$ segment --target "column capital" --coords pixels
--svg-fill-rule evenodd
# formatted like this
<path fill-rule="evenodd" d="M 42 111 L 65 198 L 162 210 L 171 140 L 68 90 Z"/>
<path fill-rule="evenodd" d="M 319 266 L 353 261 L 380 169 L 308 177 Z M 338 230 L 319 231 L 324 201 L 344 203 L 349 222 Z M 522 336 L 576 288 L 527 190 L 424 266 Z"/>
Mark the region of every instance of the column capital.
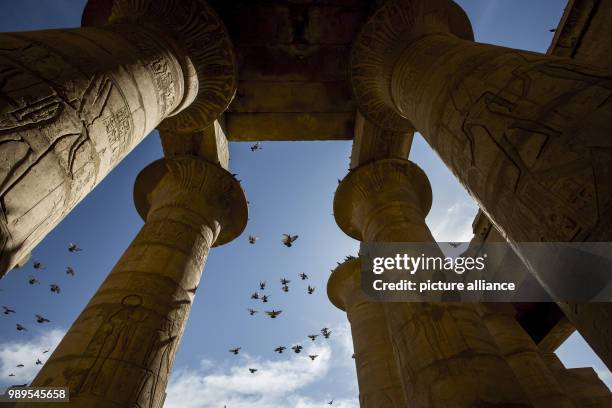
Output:
<path fill-rule="evenodd" d="M 343 311 L 347 311 L 349 302 L 348 296 L 355 291 L 355 289 L 359 290 L 361 262 L 359 258 L 350 256 L 346 258 L 346 260 L 338 265 L 332 272 L 328 280 L 327 287 L 327 295 L 332 304 Z"/>
<path fill-rule="evenodd" d="M 179 156 L 172 158 L 165 158 L 153 162 L 140 172 L 136 179 L 134 189 L 134 202 L 139 215 L 146 221 L 153 210 L 167 207 L 184 208 L 207 220 L 210 225 L 218 235 L 213 246 L 219 246 L 231 241 L 241 234 L 246 226 L 248 218 L 248 209 L 244 193 L 237 180 L 227 171 L 221 167 L 192 156 Z"/>
<path fill-rule="evenodd" d="M 392 222 L 398 219 L 406 219 L 403 212 L 407 207 L 419 212 L 419 219 L 424 220 L 431 207 L 432 201 L 432 193 L 430 184 L 426 175 L 415 163 L 405 159 L 384 159 L 362 165 L 354 169 L 341 181 L 335 194 L 333 206 L 335 219 L 339 227 L 348 235 L 357 240 L 366 241 L 372 237 L 367 235 L 368 227 L 377 223 L 372 221 Z"/>
<path fill-rule="evenodd" d="M 463 9 L 451 0 L 388 0 L 370 17 L 358 35 L 353 45 L 350 58 L 350 74 L 354 95 L 360 111 L 367 119 L 379 126 L 395 131 L 409 131 L 414 129 L 413 124 L 399 112 L 395 105 L 390 91 L 393 69 L 404 48 L 414 39 L 424 34 L 443 33 L 450 33 L 467 40 L 473 40 L 472 28 L 468 18 Z"/>
<path fill-rule="evenodd" d="M 159 0 L 88 0 L 82 18 L 82 26 L 100 26 L 125 23 L 153 28 L 177 46 L 185 77 L 185 95 L 180 104 L 170 115 L 176 115 L 171 123 L 161 122 L 168 130 L 187 131 L 199 130 L 209 125 L 223 113 L 229 105 L 235 94 L 237 86 L 237 66 L 235 53 L 228 32 L 221 19 L 205 0 L 183 1 Z"/>

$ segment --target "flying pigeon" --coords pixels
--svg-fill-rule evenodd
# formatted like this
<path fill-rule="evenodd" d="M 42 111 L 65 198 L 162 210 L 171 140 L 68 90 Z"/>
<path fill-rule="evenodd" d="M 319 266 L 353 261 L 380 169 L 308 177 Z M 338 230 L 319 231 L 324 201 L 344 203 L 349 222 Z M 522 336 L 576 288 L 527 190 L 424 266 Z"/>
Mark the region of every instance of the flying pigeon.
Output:
<path fill-rule="evenodd" d="M 268 301 L 269 295 L 263 295 L 261 298 L 263 303 L 267 303 Z"/>
<path fill-rule="evenodd" d="M 35 277 L 30 275 L 28 281 L 29 284 L 32 285 L 36 284 L 40 284 L 40 281 Z"/>
<path fill-rule="evenodd" d="M 289 291 L 289 287 L 287 285 L 283 285 L 282 288 L 282 289 L 284 292 L 288 292 Z"/>
<path fill-rule="evenodd" d="M 283 234 L 282 243 L 287 247 L 291 247 L 293 242 L 294 242 L 298 239 L 298 235 Z"/>
<path fill-rule="evenodd" d="M 302 274 L 301 272 L 298 276 L 302 279 L 300 280 L 304 280 L 308 279 L 308 275 L 302 272 Z"/>
<path fill-rule="evenodd" d="M 253 374 L 259 370 L 253 368 L 249 368 L 250 373 Z"/>
<path fill-rule="evenodd" d="M 66 268 L 66 274 L 68 275 L 75 276 L 75 272 L 73 268 L 69 266 L 67 267 Z"/>
<path fill-rule="evenodd" d="M 274 319 L 275 318 L 283 312 L 281 311 L 271 310 L 273 311 L 267 311 L 265 312 L 269 317 Z"/>
<path fill-rule="evenodd" d="M 292 281 L 285 279 L 287 278 L 281 278 L 280 283 L 281 281 L 281 285 L 287 285 Z"/>
<path fill-rule="evenodd" d="M 256 292 L 255 292 L 251 295 L 251 299 L 259 299 L 259 294 Z"/>
<path fill-rule="evenodd" d="M 260 239 L 260 237 L 259 236 L 249 235 L 248 238 L 249 243 L 251 244 L 255 244 L 258 239 Z"/>
<path fill-rule="evenodd" d="M 323 328 L 322 330 L 321 328 L 321 333 L 324 337 L 324 338 L 328 339 L 330 337 L 331 333 L 331 331 L 327 328 Z"/>
<path fill-rule="evenodd" d="M 313 294 L 313 293 L 315 290 L 315 288 L 310 286 L 310 284 L 307 289 L 308 294 Z"/>
<path fill-rule="evenodd" d="M 314 342 L 318 336 L 319 335 L 313 334 L 306 336 Z"/>
<path fill-rule="evenodd" d="M 259 142 L 257 142 L 249 148 L 253 152 L 255 152 L 257 150 L 262 150 L 261 143 Z"/>
<path fill-rule="evenodd" d="M 76 245 L 78 244 L 70 243 L 68 247 L 68 251 L 71 252 L 79 252 L 83 250 Z"/>
<path fill-rule="evenodd" d="M 36 361 L 36 365 L 42 365 L 42 363 L 40 359 L 37 359 Z"/>
<path fill-rule="evenodd" d="M 36 314 L 37 323 L 46 323 L 50 322 L 50 320 L 40 315 Z"/>
<path fill-rule="evenodd" d="M 261 281 L 259 284 L 260 288 L 260 290 L 265 290 L 266 284 L 266 282 L 265 281 Z"/>
<path fill-rule="evenodd" d="M 23 326 L 21 324 L 17 323 L 16 326 L 16 330 L 19 331 L 27 331 L 27 329 Z"/>
<path fill-rule="evenodd" d="M 55 284 L 51 284 L 50 287 L 50 291 L 55 293 L 58 294 L 60 293 L 60 288 L 59 286 Z"/>
<path fill-rule="evenodd" d="M 3 306 L 4 312 L 2 312 L 6 315 L 8 315 L 12 313 L 14 314 L 16 313 L 15 310 L 9 308 L 5 306 Z"/>
<path fill-rule="evenodd" d="M 235 354 L 233 355 L 238 355 L 240 350 L 241 350 L 241 347 L 236 347 L 238 348 L 230 349 L 229 348 L 229 352 Z"/>
<path fill-rule="evenodd" d="M 36 269 L 46 269 L 42 264 L 41 262 L 37 261 L 33 261 L 33 268 Z"/>
<path fill-rule="evenodd" d="M 317 355 L 309 355 L 308 357 L 313 361 L 319 356 Z"/>
<path fill-rule="evenodd" d="M 282 352 L 287 348 L 283 346 L 278 346 L 280 347 L 277 347 L 274 351 L 280 354 L 284 353 Z"/>
<path fill-rule="evenodd" d="M 257 310 L 251 309 L 249 307 L 248 312 L 249 310 L 249 315 L 252 316 L 258 312 Z"/>
<path fill-rule="evenodd" d="M 300 353 L 303 348 L 304 347 L 300 345 L 296 345 L 292 347 L 292 350 L 296 353 Z"/>

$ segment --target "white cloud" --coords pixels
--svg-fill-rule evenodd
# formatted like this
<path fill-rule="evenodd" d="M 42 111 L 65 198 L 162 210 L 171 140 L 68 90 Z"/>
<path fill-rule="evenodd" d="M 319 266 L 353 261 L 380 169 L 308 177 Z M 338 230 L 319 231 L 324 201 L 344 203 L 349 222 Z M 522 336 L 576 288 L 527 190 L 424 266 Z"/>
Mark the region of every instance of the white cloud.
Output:
<path fill-rule="evenodd" d="M 9 341 L 0 343 L 0 378 L 9 385 L 14 384 L 21 384 L 31 382 L 42 366 L 36 364 L 36 359 L 40 359 L 44 363 L 59 343 L 65 333 L 65 330 L 53 329 L 38 334 L 37 336 L 26 341 Z M 15 366 L 23 363 L 24 367 L 19 368 Z M 48 349 L 50 352 L 43 354 L 43 351 Z M 12 372 L 14 376 L 8 377 Z"/>
<path fill-rule="evenodd" d="M 440 218 L 431 219 L 432 233 L 437 242 L 468 242 L 473 238 L 472 223 L 478 209 L 476 205 L 472 202 L 462 201 L 464 202 L 457 202 L 449 207 Z"/>
<path fill-rule="evenodd" d="M 339 351 L 331 347 L 336 341 L 318 341 L 305 347 L 301 354 L 296 354 L 290 351 L 285 358 L 278 360 L 268 360 L 242 353 L 237 364 L 225 369 L 221 368 L 209 370 L 210 364 L 203 364 L 207 368 L 178 370 L 172 375 L 164 408 L 202 408 L 227 406 L 227 408 L 245 408 L 249 407 L 268 408 L 284 407 L 311 408 L 325 406 L 332 397 L 315 399 L 299 394 L 306 388 L 323 379 L 339 359 L 345 359 L 348 352 L 345 348 L 346 334 L 344 329 L 338 329 L 333 333 L 338 335 Z M 333 403 L 333 408 L 358 408 L 357 400 L 339 398 Z M 308 356 L 310 354 L 319 354 L 313 362 Z M 249 368 L 259 369 L 255 374 L 249 373 Z M 332 359 L 332 354 L 338 355 Z"/>

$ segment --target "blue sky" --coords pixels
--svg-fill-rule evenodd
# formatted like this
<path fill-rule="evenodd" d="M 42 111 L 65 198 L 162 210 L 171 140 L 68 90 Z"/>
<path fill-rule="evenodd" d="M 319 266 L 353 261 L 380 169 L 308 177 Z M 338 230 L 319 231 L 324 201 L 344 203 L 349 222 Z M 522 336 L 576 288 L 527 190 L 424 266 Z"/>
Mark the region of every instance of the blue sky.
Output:
<path fill-rule="evenodd" d="M 252 153 L 245 143 L 230 143 L 231 170 L 238 175 L 251 203 L 250 220 L 244 234 L 233 242 L 211 251 L 171 378 L 166 407 L 267 407 L 290 406 L 305 408 L 324 406 L 326 400 L 335 399 L 334 407 L 357 407 L 357 389 L 350 334 L 344 313 L 334 308 L 326 298 L 325 287 L 330 269 L 347 254 L 356 254 L 358 243 L 344 235 L 335 224 L 332 214 L 332 200 L 338 179 L 346 175 L 351 142 L 270 142 L 263 144 L 263 150 Z M 35 274 L 30 262 L 24 269 L 13 271 L 0 282 L 0 304 L 16 309 L 17 315 L 0 315 L 0 387 L 30 381 L 36 373 L 35 358 L 46 359 L 41 351 L 55 345 L 103 280 L 142 225 L 131 200 L 134 178 L 143 167 L 162 156 L 158 135 L 153 131 L 35 250 L 32 257 L 47 266 L 44 271 Z M 470 0 L 459 1 L 471 18 L 477 41 L 542 52 L 546 50 L 552 38 L 548 30 L 557 25 L 565 4 L 563 0 Z M 410 157 L 428 173 L 434 193 L 434 204 L 427 221 L 437 240 L 469 240 L 476 205 L 420 137 L 416 137 Z M 0 19 L 0 31 L 18 31 L 78 26 L 84 2 L 80 0 L 2 0 Z M 592 366 L 611 384 L 610 373 L 579 336 L 574 335 L 557 352 L 568 367 Z M 260 315 L 249 317 L 247 308 L 266 310 L 261 303 L 248 299 L 261 279 L 268 282 L 269 308 L 282 309 L 284 313 L 275 321 Z M 312 343 L 305 337 L 325 326 L 332 328 L 333 334 L 329 340 Z M 307 347 L 302 354 L 274 354 L 273 349 L 280 345 L 290 346 L 298 343 Z M 300 234 L 293 248 L 286 248 L 279 243 L 282 233 Z M 85 251 L 73 255 L 67 251 L 68 242 L 77 242 Z M 280 277 L 292 279 L 289 294 L 280 290 Z M 42 327 L 34 322 L 35 312 L 52 320 Z M 61 295 L 50 293 L 49 283 L 58 283 L 62 289 Z M 262 236 L 256 245 L 248 245 L 247 234 Z M 41 281 L 41 285 L 29 286 L 27 280 L 33 274 Z M 298 282 L 298 272 L 306 272 L 311 278 L 306 282 Z M 232 356 L 227 349 L 242 346 L 240 356 Z M 75 278 L 63 272 L 69 264 L 76 270 Z M 306 358 L 310 351 L 321 355 L 314 363 Z M 317 288 L 313 295 L 305 294 L 308 282 Z M 15 322 L 28 327 L 28 332 L 16 332 Z M 256 375 L 248 374 L 248 366 L 261 369 Z M 20 363 L 27 365 L 21 369 L 14 367 Z"/>

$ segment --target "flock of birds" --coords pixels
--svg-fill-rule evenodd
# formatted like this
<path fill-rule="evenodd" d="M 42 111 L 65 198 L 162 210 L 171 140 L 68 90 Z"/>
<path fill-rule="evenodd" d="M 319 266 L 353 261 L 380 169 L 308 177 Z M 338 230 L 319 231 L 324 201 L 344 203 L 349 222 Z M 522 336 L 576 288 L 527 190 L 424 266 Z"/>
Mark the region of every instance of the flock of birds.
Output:
<path fill-rule="evenodd" d="M 281 241 L 284 246 L 291 247 L 298 238 L 299 235 L 283 234 Z M 260 300 L 264 303 L 268 303 L 270 295 L 260 293 L 256 291 L 250 295 L 250 300 Z M 289 292 L 289 286 L 290 280 L 283 277 L 280 279 L 281 289 L 284 293 Z M 277 310 L 273 309 L 265 312 L 270 318 L 275 319 L 282 313 L 282 310 Z M 325 326 L 320 332 L 327 339 L 331 336 L 331 330 Z M 259 240 L 260 236 L 248 235 L 248 242 L 253 245 Z M 298 354 L 302 352 L 303 346 L 298 344 L 291 347 L 294 353 Z M 278 346 L 273 350 L 280 355 L 288 348 L 284 346 Z M 265 281 L 259 281 L 259 291 L 264 291 L 268 285 Z M 302 282 L 309 279 L 307 274 L 302 272 L 297 275 Z M 229 348 L 229 352 L 235 355 L 239 354 L 241 347 Z M 260 311 L 249 307 L 247 310 L 250 316 L 253 316 Z M 307 289 L 307 294 L 313 294 L 316 289 L 308 284 Z M 307 336 L 313 343 L 319 335 L 317 334 L 312 334 Z M 314 354 L 307 356 L 313 361 L 319 356 Z M 253 374 L 257 372 L 258 368 L 249 368 L 249 372 Z"/>
<path fill-rule="evenodd" d="M 36 323 L 41 324 L 51 323 L 51 320 L 40 314 L 34 314 Z M 42 284 L 40 281 L 35 275 L 28 275 L 28 283 L 30 286 Z M 11 307 L 4 305 L 2 307 L 4 315 L 17 315 L 17 311 Z M 46 268 L 40 261 L 32 260 L 32 267 L 37 271 L 45 270 Z M 82 251 L 82 250 L 76 243 L 70 243 L 67 248 L 70 253 L 74 253 Z M 53 293 L 60 294 L 61 290 L 60 285 L 53 283 L 49 285 L 49 290 Z M 22 323 L 16 323 L 15 326 L 17 331 L 21 332 L 29 330 Z M 71 266 L 66 266 L 65 273 L 69 276 L 74 276 L 76 275 L 75 271 Z M 42 365 L 43 363 L 40 358 L 36 358 L 35 365 Z M 16 384 L 11 387 L 24 387 L 28 384 Z M 24 368 L 25 366 L 22 362 L 14 368 Z M 7 377 L 14 377 L 16 376 L 15 372 L 11 372 Z M 48 349 L 44 349 L 41 354 L 47 354 L 50 350 Z"/>

